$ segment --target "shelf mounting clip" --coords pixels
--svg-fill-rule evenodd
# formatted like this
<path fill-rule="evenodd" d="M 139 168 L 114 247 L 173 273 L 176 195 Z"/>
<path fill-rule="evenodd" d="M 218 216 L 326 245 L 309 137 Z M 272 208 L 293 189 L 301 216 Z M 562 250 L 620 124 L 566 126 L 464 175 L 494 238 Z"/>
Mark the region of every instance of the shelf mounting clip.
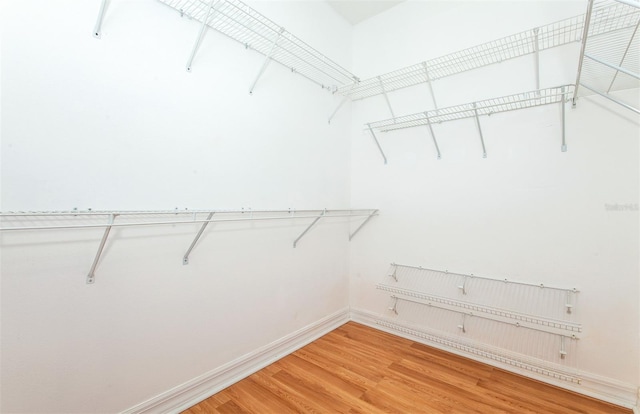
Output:
<path fill-rule="evenodd" d="M 86 284 L 93 284 L 95 281 L 95 272 L 108 237 L 116 216 L 116 214 L 110 214 L 107 227 L 106 227 L 95 257 L 89 272 L 86 279 Z"/>

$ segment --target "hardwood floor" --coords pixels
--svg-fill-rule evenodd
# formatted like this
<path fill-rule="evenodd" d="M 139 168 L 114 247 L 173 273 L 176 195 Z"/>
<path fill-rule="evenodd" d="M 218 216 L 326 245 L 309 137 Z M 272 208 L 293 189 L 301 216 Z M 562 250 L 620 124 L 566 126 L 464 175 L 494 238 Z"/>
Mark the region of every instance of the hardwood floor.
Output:
<path fill-rule="evenodd" d="M 309 413 L 433 413 L 468 414 L 507 413 L 572 414 L 577 413 L 600 414 L 631 414 L 629 410 L 598 401 L 392 335 L 358 324 L 350 322 L 286 357 L 183 412 L 187 414 L 220 413 L 258 413 L 262 414 Z"/>

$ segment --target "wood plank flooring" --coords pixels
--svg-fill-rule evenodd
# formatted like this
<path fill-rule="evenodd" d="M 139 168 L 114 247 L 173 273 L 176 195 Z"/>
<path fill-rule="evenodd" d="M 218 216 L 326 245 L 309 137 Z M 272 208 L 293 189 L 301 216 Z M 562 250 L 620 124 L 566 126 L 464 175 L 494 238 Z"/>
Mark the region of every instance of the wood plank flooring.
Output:
<path fill-rule="evenodd" d="M 492 414 L 496 413 L 539 414 L 630 414 L 632 411 L 570 392 L 358 324 L 349 322 L 301 349 L 188 409 L 185 414 L 204 414 L 257 413 L 262 414 L 311 413 L 403 413 Z"/>

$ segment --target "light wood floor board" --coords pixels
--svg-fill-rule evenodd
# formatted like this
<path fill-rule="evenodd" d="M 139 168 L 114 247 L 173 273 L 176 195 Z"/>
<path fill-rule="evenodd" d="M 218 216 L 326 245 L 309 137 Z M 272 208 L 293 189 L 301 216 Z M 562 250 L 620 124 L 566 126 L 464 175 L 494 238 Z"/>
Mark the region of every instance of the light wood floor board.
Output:
<path fill-rule="evenodd" d="M 184 412 L 186 414 L 244 414 L 329 413 L 362 414 L 394 413 L 479 414 L 631 414 L 629 410 L 570 392 L 421 344 L 354 323 L 349 322 L 281 360 L 218 393 Z"/>

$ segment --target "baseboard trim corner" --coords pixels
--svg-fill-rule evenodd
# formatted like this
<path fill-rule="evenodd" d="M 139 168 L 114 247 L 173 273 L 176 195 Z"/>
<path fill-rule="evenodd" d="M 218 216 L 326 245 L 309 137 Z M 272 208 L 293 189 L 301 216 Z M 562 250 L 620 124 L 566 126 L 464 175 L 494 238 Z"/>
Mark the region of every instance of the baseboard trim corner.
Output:
<path fill-rule="evenodd" d="M 178 413 L 198 403 L 238 381 L 248 376 L 317 339 L 342 325 L 350 320 L 350 310 L 346 308 L 321 319 L 267 345 L 215 369 L 160 394 L 148 400 L 121 412 L 121 414 L 164 413 Z"/>

